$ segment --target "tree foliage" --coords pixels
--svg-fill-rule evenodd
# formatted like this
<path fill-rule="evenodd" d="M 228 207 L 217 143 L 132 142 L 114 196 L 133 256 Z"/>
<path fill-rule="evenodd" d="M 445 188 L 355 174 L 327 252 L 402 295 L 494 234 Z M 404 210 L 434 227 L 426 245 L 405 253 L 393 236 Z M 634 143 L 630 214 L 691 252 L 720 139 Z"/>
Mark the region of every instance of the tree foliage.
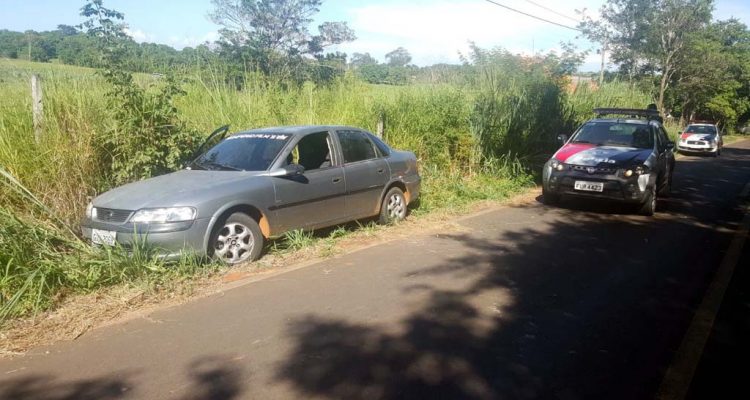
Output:
<path fill-rule="evenodd" d="M 282 78 L 293 78 L 304 68 L 306 60 L 319 58 L 327 47 L 356 39 L 354 33 L 345 22 L 325 22 L 318 26 L 318 34 L 311 34 L 308 28 L 314 15 L 319 12 L 321 0 L 212 0 L 214 10 L 210 15 L 211 20 L 222 27 L 220 44 L 224 55 L 246 66 L 248 65 L 271 75 L 276 75 Z"/>
<path fill-rule="evenodd" d="M 406 49 L 402 47 L 398 47 L 398 48 L 390 52 L 385 55 L 386 61 L 389 66 L 398 67 L 403 67 L 408 65 L 412 60 L 411 54 Z"/>
<path fill-rule="evenodd" d="M 713 7 L 713 0 L 608 0 L 600 10 L 600 19 L 587 17 L 580 26 L 586 37 L 600 43 L 611 55 L 611 60 L 630 81 L 643 83 L 652 87 L 657 106 L 665 114 L 671 111 L 680 115 L 686 121 L 694 117 L 709 118 L 733 125 L 747 118 L 748 70 L 750 64 L 747 27 L 736 20 L 711 22 Z"/>
<path fill-rule="evenodd" d="M 81 10 L 81 15 L 88 19 L 81 25 L 96 43 L 102 66 L 100 73 L 111 86 L 108 97 L 112 107 L 115 124 L 111 129 L 99 138 L 106 150 L 102 157 L 104 162 L 110 166 L 113 183 L 120 184 L 161 174 L 180 168 L 182 162 L 186 160 L 197 145 L 198 135 L 187 128 L 179 118 L 174 102 L 175 97 L 184 94 L 173 75 L 167 75 L 163 81 L 149 89 L 140 86 L 134 82 L 132 74 L 124 68 L 127 62 L 127 51 L 122 13 L 104 7 L 102 0 L 89 0 Z"/>

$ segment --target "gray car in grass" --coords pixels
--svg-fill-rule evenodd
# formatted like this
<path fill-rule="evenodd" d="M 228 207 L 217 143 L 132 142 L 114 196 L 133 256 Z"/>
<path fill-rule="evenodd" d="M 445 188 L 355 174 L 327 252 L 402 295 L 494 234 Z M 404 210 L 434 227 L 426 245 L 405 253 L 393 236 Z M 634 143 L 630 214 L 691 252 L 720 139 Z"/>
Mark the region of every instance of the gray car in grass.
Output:
<path fill-rule="evenodd" d="M 162 250 L 166 256 L 176 256 L 186 249 L 201 255 L 212 256 L 231 264 L 259 258 L 265 241 L 294 229 L 311 230 L 371 217 L 387 222 L 406 218 L 407 205 L 419 198 L 421 178 L 418 173 L 416 156 L 410 152 L 393 150 L 381 140 L 365 130 L 343 126 L 294 126 L 258 129 L 237 133 L 223 139 L 227 127 L 209 139 L 219 143 L 204 152 L 183 170 L 121 186 L 98 196 L 88 205 L 82 227 L 83 235 L 98 245 L 121 245 L 128 247 L 137 239 Z"/>

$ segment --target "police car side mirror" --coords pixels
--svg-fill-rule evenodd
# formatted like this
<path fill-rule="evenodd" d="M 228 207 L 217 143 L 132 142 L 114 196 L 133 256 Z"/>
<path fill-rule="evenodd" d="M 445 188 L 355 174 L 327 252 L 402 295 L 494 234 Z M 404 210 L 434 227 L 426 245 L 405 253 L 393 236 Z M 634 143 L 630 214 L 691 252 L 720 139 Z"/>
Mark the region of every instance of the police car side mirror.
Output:
<path fill-rule="evenodd" d="M 557 136 L 557 139 L 560 145 L 561 145 L 567 142 L 568 139 L 568 135 L 564 134 L 561 134 Z"/>

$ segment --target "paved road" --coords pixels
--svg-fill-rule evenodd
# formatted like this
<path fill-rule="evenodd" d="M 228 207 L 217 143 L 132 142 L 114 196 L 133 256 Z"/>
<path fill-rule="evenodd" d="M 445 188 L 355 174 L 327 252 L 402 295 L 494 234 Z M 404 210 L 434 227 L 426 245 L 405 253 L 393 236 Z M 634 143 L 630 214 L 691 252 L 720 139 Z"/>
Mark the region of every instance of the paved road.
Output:
<path fill-rule="evenodd" d="M 635 216 L 616 206 L 566 201 L 561 208 L 545 207 L 537 201 L 518 207 L 500 209 L 463 220 L 457 230 L 380 245 L 240 287 L 186 305 L 156 312 L 147 317 L 96 330 L 75 341 L 35 350 L 25 357 L 0 361 L 0 399 L 38 399 L 177 398 L 183 399 L 276 398 L 467 398 L 652 399 L 721 260 L 740 218 L 736 197 L 750 177 L 750 141 L 729 147 L 719 159 L 687 157 L 677 161 L 674 197 L 661 204 L 662 210 L 655 218 Z"/>

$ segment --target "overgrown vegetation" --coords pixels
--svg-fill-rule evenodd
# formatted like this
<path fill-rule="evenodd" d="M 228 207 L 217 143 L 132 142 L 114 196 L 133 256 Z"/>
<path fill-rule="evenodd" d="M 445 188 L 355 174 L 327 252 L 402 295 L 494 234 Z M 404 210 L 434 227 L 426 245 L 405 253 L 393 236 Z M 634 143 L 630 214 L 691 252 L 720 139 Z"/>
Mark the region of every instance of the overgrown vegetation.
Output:
<path fill-rule="evenodd" d="M 581 58 L 574 51 L 526 58 L 497 49 L 487 50 L 475 47 L 465 66 L 443 69 L 428 82 L 401 86 L 368 84 L 352 72 L 317 80 L 310 79 L 300 83 L 294 78 L 253 69 L 241 70 L 219 63 L 210 63 L 171 76 L 133 75 L 127 66 L 132 57 L 123 45 L 121 14 L 104 8 L 101 0 L 91 0 L 83 10 L 89 38 L 98 44 L 98 70 L 0 59 L 0 279 L 0 320 L 37 312 L 53 306 L 66 295 L 91 291 L 106 285 L 144 283 L 150 288 L 163 282 L 217 270 L 215 265 L 204 266 L 189 256 L 172 267 L 155 258 L 148 247 L 137 245 L 130 254 L 121 249 L 95 250 L 77 238 L 78 223 L 89 198 L 122 183 L 175 170 L 194 149 L 204 133 L 229 122 L 235 130 L 266 126 L 301 124 L 345 124 L 375 130 L 379 115 L 387 117 L 384 139 L 396 148 L 413 150 L 419 158 L 423 184 L 423 197 L 416 215 L 438 209 L 457 209 L 476 200 L 505 198 L 533 184 L 534 164 L 553 151 L 558 133 L 570 133 L 577 124 L 589 117 L 593 106 L 642 107 L 652 98 L 627 83 L 613 82 L 597 87 L 572 84 L 569 76 Z M 33 141 L 28 81 L 31 72 L 40 74 L 44 85 L 44 132 L 40 144 Z M 314 239 L 306 233 L 294 231 L 276 247 L 278 252 L 302 248 Z M 406 67 L 406 53 L 393 53 L 393 67 Z M 270 68 L 287 68 L 268 59 Z"/>
<path fill-rule="evenodd" d="M 601 8 L 599 18 L 588 17 L 579 27 L 589 39 L 599 42 L 619 69 L 619 75 L 653 93 L 658 107 L 662 113 L 679 119 L 681 126 L 694 119 L 708 119 L 718 122 L 726 134 L 750 122 L 750 29 L 734 17 L 724 21 L 712 21 L 714 0 L 607 0 Z"/>

